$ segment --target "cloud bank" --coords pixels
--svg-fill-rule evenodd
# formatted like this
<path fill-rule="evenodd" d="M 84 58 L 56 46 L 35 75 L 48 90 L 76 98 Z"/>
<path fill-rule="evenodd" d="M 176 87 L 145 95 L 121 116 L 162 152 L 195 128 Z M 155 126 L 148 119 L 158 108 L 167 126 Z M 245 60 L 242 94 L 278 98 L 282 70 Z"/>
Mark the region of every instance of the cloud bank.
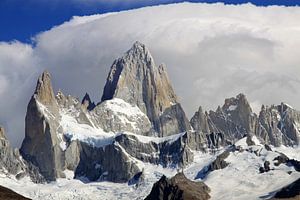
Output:
<path fill-rule="evenodd" d="M 38 74 L 47 68 L 52 74 L 55 90 L 61 88 L 64 93 L 82 97 L 85 92 L 89 92 L 95 101 L 100 101 L 107 74 L 114 59 L 121 56 L 137 40 L 146 44 L 152 53 L 157 65 L 165 62 L 171 80 L 178 95 L 187 113 L 190 117 L 197 109 L 200 104 L 206 109 L 216 109 L 217 105 L 223 104 L 224 98 L 234 96 L 241 92 L 245 93 L 256 111 L 260 108 L 261 104 L 278 104 L 283 101 L 300 110 L 300 57 L 298 51 L 300 47 L 300 7 L 257 7 L 250 4 L 242 5 L 180 3 L 150 7 L 116 13 L 81 17 L 75 17 L 70 21 L 41 33 L 34 38 L 34 45 L 24 44 L 16 41 L 9 43 L 0 42 L 0 92 L 1 96 L 0 111 L 0 124 L 4 125 L 14 146 L 19 146 L 24 136 L 24 121 L 27 104 L 33 92 Z"/>

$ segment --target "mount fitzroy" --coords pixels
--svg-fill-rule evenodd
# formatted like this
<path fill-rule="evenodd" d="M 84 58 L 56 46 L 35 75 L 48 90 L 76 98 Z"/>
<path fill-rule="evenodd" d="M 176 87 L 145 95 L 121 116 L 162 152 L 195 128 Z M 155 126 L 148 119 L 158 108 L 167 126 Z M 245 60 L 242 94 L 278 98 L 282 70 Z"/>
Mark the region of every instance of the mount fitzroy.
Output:
<path fill-rule="evenodd" d="M 45 71 L 38 79 L 35 91 L 28 104 L 25 122 L 25 137 L 20 150 L 12 150 L 4 134 L 4 130 L 0 128 L 0 141 L 1 155 L 0 166 L 20 178 L 29 175 L 34 182 L 52 181 L 65 177 L 64 170 L 74 170 L 75 178 L 80 179 L 84 177 L 90 181 L 98 181 L 127 182 L 137 177 L 142 179 L 144 170 L 139 167 L 138 162 L 150 163 L 167 167 L 176 167 L 183 168 L 194 161 L 193 151 L 202 151 L 206 152 L 231 145 L 243 137 L 247 137 L 247 143 L 251 144 L 253 135 L 263 144 L 269 144 L 276 147 L 282 145 L 288 146 L 299 145 L 300 141 L 300 112 L 283 103 L 277 106 L 263 106 L 258 115 L 253 112 L 245 96 L 240 94 L 233 98 L 226 99 L 224 105 L 218 107 L 216 111 L 203 111 L 201 106 L 189 121 L 173 89 L 167 74 L 165 65 L 156 66 L 150 52 L 143 44 L 136 42 L 122 57 L 114 61 L 107 78 L 103 93 L 101 103 L 94 104 L 87 93 L 81 101 L 60 91 L 55 95 L 53 89 L 49 72 Z"/>

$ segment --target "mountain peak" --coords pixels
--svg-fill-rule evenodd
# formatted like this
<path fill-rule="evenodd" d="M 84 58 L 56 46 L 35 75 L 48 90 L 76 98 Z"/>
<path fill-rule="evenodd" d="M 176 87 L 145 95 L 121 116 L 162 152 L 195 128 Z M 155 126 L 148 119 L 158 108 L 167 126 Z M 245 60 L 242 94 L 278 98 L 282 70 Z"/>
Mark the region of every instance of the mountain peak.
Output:
<path fill-rule="evenodd" d="M 5 133 L 4 128 L 0 126 L 0 139 L 6 139 L 6 137 Z"/>
<path fill-rule="evenodd" d="M 142 43 L 138 41 L 134 42 L 134 43 L 132 47 L 132 49 L 146 49 L 146 46 Z"/>
<path fill-rule="evenodd" d="M 173 134 L 185 131 L 188 126 L 187 124 L 183 125 L 182 122 L 177 123 L 177 119 L 173 121 L 174 127 L 170 128 L 170 127 L 167 128 L 162 125 L 159 118 L 164 115 L 164 111 L 172 112 L 173 115 L 181 112 L 180 116 L 183 118 L 180 120 L 189 123 L 180 105 L 177 105 L 178 101 L 167 74 L 165 65 L 156 66 L 154 61 L 149 51 L 143 43 L 135 42 L 132 47 L 123 57 L 116 60 L 113 64 L 109 73 L 103 92 L 102 101 L 109 100 L 113 98 L 119 98 L 131 104 L 139 107 L 141 111 L 145 113 L 153 124 L 155 129 L 158 133 L 163 132 L 162 129 L 167 129 L 165 135 Z M 179 126 L 185 126 L 176 130 Z M 175 111 L 172 109 L 178 109 Z M 164 119 L 165 122 L 168 119 Z"/>
<path fill-rule="evenodd" d="M 128 50 L 123 58 L 124 60 L 128 62 L 129 61 L 135 63 L 135 62 L 139 63 L 140 62 L 144 62 L 148 63 L 147 67 L 152 67 L 156 64 L 154 64 L 154 60 L 148 48 L 143 44 L 137 41 L 136 41 L 130 49 Z"/>
<path fill-rule="evenodd" d="M 46 70 L 39 76 L 34 94 L 38 101 L 45 105 L 52 105 L 55 100 L 55 98 L 53 90 L 51 81 L 51 77 L 50 73 Z"/>
<path fill-rule="evenodd" d="M 86 93 L 82 100 L 82 102 L 81 102 L 84 107 L 85 108 L 90 111 L 95 108 L 95 103 L 91 101 L 91 99 L 88 93 Z"/>

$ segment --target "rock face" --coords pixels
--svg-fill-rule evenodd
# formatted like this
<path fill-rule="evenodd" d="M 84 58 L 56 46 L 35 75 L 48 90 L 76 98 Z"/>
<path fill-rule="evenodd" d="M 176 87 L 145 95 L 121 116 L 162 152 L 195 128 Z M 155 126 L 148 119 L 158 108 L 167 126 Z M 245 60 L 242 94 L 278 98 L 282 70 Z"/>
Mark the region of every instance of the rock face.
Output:
<path fill-rule="evenodd" d="M 6 138 L 5 131 L 4 133 L 4 128 L 0 127 L 0 170 L 6 171 L 10 174 L 12 174 L 16 176 L 19 174 L 27 173 L 26 172 L 26 167 L 22 160 L 20 159 L 20 155 L 18 150 L 13 150 L 13 149 L 10 145 L 9 141 Z"/>
<path fill-rule="evenodd" d="M 215 170 L 223 169 L 229 165 L 229 163 L 224 160 L 230 155 L 230 151 L 229 150 L 225 150 L 224 152 L 217 156 L 215 160 L 211 162 L 208 166 L 206 166 L 198 172 L 198 173 L 195 178 L 196 179 L 203 179 L 211 172 Z"/>
<path fill-rule="evenodd" d="M 187 141 L 187 134 L 178 134 L 176 138 L 172 138 L 159 141 L 149 141 L 148 143 L 141 141 L 143 138 L 138 139 L 135 135 L 127 135 L 123 134 L 116 137 L 116 142 L 131 156 L 141 161 L 151 163 L 156 165 L 160 164 L 164 167 L 174 167 L 178 165 L 181 167 L 183 167 L 193 161 L 193 154 L 188 146 L 186 145 Z"/>
<path fill-rule="evenodd" d="M 299 145 L 300 141 L 300 112 L 295 110 L 286 104 L 282 103 L 280 105 L 276 106 L 273 105 L 269 107 L 262 106 L 261 111 L 259 115 L 259 125 L 256 131 L 256 135 L 260 136 L 260 137 L 265 139 L 269 143 L 275 146 L 280 146 L 281 144 L 290 146 L 295 145 Z"/>
<path fill-rule="evenodd" d="M 77 167 L 76 166 L 75 177 L 78 178 L 83 177 L 88 179 L 90 181 L 105 181 L 122 182 L 120 183 L 126 182 L 132 178 L 136 174 L 142 171 L 138 167 L 127 155 L 118 144 L 114 143 L 103 148 L 99 148 L 93 147 L 85 143 L 80 143 L 80 160 Z"/>
<path fill-rule="evenodd" d="M 68 169 L 75 172 L 75 177 L 82 180 L 94 181 L 103 180 L 117 182 L 126 182 L 140 176 L 143 170 L 138 167 L 139 162 L 145 162 L 166 167 L 184 167 L 194 161 L 193 150 L 208 151 L 231 144 L 247 135 L 247 145 L 253 145 L 251 138 L 255 134 L 263 143 L 277 145 L 283 144 L 290 145 L 299 144 L 299 131 L 300 117 L 299 113 L 285 104 L 268 108 L 263 108 L 259 116 L 253 113 L 245 95 L 241 94 L 234 98 L 226 99 L 224 105 L 215 111 L 206 112 L 200 107 L 189 123 L 166 74 L 165 66 L 156 66 L 147 48 L 142 44 L 136 42 L 130 50 L 121 58 L 116 60 L 111 68 L 104 90 L 101 102 L 95 105 L 87 93 L 81 101 L 73 96 L 63 94 L 60 90 L 55 97 L 52 86 L 50 74 L 46 71 L 39 77 L 35 91 L 28 104 L 25 122 L 25 137 L 20 151 L 24 160 L 8 146 L 4 131 L 0 128 L 0 147 L 5 150 L 0 153 L 1 159 L 0 166 L 8 167 L 12 173 L 21 177 L 18 171 L 23 171 L 31 176 L 36 183 L 44 180 L 53 181 L 61 177 L 65 177 L 64 171 Z M 209 172 L 227 166 L 225 159 L 228 155 L 222 154 L 210 165 Z M 11 157 L 16 157 L 16 164 L 12 161 Z"/>
<path fill-rule="evenodd" d="M 246 135 L 250 138 L 250 136 L 255 135 L 265 144 L 271 144 L 275 146 L 286 145 L 290 146 L 299 144 L 300 130 L 299 112 L 293 109 L 286 104 L 282 103 L 281 105 L 268 107 L 263 106 L 258 116 L 253 112 L 244 94 L 240 94 L 233 98 L 226 99 L 224 105 L 215 111 L 203 112 L 201 106 L 199 109 L 191 119 L 191 125 L 196 132 L 203 133 L 206 135 L 208 147 L 213 148 L 232 144 Z"/>
<path fill-rule="evenodd" d="M 30 199 L 18 194 L 11 190 L 3 187 L 1 185 L 0 188 L 0 199 L 7 200 L 30 200 Z"/>
<path fill-rule="evenodd" d="M 164 176 L 157 182 L 154 184 L 150 194 L 144 199 L 147 200 L 164 200 L 168 199 L 185 200 L 206 200 L 210 198 L 209 194 L 210 190 L 208 186 L 205 183 L 201 182 L 194 182 L 186 178 L 184 174 L 183 173 L 179 173 L 170 179 Z"/>
<path fill-rule="evenodd" d="M 182 109 L 171 87 L 163 67 L 156 68 L 150 55 L 143 45 L 136 43 L 124 59 L 133 63 L 130 69 L 142 79 L 134 80 L 127 68 L 121 76 L 128 85 L 132 81 L 136 86 L 136 95 L 142 92 L 144 96 L 143 102 L 131 96 L 127 99 L 122 95 L 103 101 L 95 106 L 87 93 L 82 101 L 69 95 L 64 95 L 60 90 L 55 97 L 52 87 L 50 74 L 46 71 L 38 78 L 36 89 L 27 107 L 25 137 L 20 151 L 24 159 L 30 164 L 37 167 L 42 176 L 48 181 L 53 181 L 61 177 L 65 177 L 64 171 L 67 169 L 75 172 L 75 178 L 92 181 L 103 180 L 117 182 L 126 182 L 142 171 L 136 166 L 137 161 L 147 162 L 164 166 L 182 167 L 194 161 L 191 149 L 201 148 L 196 143 L 200 137 L 188 132 L 178 134 L 190 126 Z M 154 121 L 149 120 L 150 109 L 155 113 L 159 124 L 159 136 L 174 134 L 167 137 L 158 138 L 155 128 Z M 124 90 L 120 87 L 121 95 Z M 127 80 L 130 76 L 133 79 Z M 127 63 L 124 67 L 128 68 Z M 191 145 L 187 145 L 191 141 Z"/>
<path fill-rule="evenodd" d="M 8 174 L 9 175 L 15 176 L 16 179 L 20 179 L 27 175 L 31 178 L 32 181 L 36 183 L 40 183 L 44 181 L 43 177 L 40 174 L 38 169 L 34 166 L 22 159 L 18 150 L 11 147 L 9 142 L 6 138 L 6 136 L 3 128 L 1 126 L 0 129 L 0 171 Z"/>
<path fill-rule="evenodd" d="M 84 109 L 86 109 L 90 111 L 94 109 L 96 106 L 94 102 L 92 102 L 88 93 L 86 93 L 82 100 L 82 102 L 81 102 Z"/>
<path fill-rule="evenodd" d="M 287 199 L 296 200 L 300 199 L 300 179 L 297 180 L 287 186 L 283 188 L 275 194 L 274 199 Z"/>
<path fill-rule="evenodd" d="M 62 171 L 63 167 L 62 152 L 59 146 L 60 140 L 57 134 L 57 130 L 59 126 L 59 118 L 60 120 L 58 105 L 56 101 L 52 87 L 50 74 L 46 71 L 38 78 L 36 89 L 28 105 L 25 121 L 25 138 L 22 144 L 21 151 L 22 156 L 28 161 L 35 165 L 39 168 L 41 174 L 49 181 L 55 180 L 55 177 L 62 177 L 63 175 Z"/>
<path fill-rule="evenodd" d="M 199 109 L 191 119 L 191 125 L 197 132 L 201 132 L 206 134 L 208 146 L 211 148 L 233 144 L 236 140 L 240 139 L 249 133 L 253 133 L 254 127 L 255 129 L 256 118 L 246 98 L 244 94 L 240 94 L 233 98 L 226 99 L 224 104 L 222 107 L 218 107 L 216 111 L 203 112 L 201 106 Z"/>
<path fill-rule="evenodd" d="M 147 115 L 152 124 L 154 129 L 160 137 L 179 133 L 190 129 L 190 125 L 182 108 L 178 101 L 167 75 L 166 68 L 164 65 L 156 66 L 152 57 L 149 51 L 143 44 L 136 42 L 130 50 L 121 58 L 116 60 L 113 64 L 109 73 L 105 87 L 103 92 L 102 101 L 109 100 L 113 98 L 120 98 L 131 104 L 136 105 Z"/>

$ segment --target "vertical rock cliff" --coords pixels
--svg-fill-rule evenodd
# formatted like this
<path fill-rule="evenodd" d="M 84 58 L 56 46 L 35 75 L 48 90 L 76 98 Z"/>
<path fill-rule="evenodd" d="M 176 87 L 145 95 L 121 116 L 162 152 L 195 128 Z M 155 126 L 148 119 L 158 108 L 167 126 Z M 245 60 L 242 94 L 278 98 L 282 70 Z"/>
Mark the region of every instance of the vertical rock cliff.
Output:
<path fill-rule="evenodd" d="M 46 179 L 50 181 L 55 180 L 55 177 L 59 177 L 63 176 L 62 170 L 63 166 L 62 157 L 62 152 L 59 146 L 60 141 L 57 134 L 57 130 L 59 126 L 59 121 L 60 119 L 58 105 L 55 98 L 52 86 L 51 79 L 49 72 L 45 71 L 38 79 L 35 91 L 28 105 L 27 110 L 25 121 L 25 137 L 20 151 L 25 159 L 31 162 L 39 168 L 40 172 Z"/>
<path fill-rule="evenodd" d="M 226 99 L 224 105 L 215 111 L 203 112 L 201 106 L 199 109 L 194 115 L 191 120 L 191 125 L 195 131 L 205 133 L 207 137 L 207 142 L 209 147 L 229 144 L 233 144 L 237 140 L 247 135 L 250 137 L 254 135 L 264 143 L 276 146 L 284 145 L 291 146 L 299 144 L 300 132 L 300 112 L 296 110 L 284 103 L 277 106 L 273 105 L 269 107 L 262 106 L 261 110 L 258 116 L 253 112 L 247 99 L 244 94 L 240 94 L 235 97 Z"/>
<path fill-rule="evenodd" d="M 180 103 L 178 101 L 170 82 L 164 65 L 156 66 L 152 57 L 148 49 L 143 44 L 136 42 L 130 50 L 121 58 L 115 60 L 108 75 L 106 84 L 103 92 L 102 101 L 109 100 L 113 98 L 120 98 L 131 104 L 136 105 L 146 114 L 152 123 L 154 129 L 158 134 L 160 136 L 166 136 L 183 132 L 190 129 L 190 125 L 182 108 Z"/>

